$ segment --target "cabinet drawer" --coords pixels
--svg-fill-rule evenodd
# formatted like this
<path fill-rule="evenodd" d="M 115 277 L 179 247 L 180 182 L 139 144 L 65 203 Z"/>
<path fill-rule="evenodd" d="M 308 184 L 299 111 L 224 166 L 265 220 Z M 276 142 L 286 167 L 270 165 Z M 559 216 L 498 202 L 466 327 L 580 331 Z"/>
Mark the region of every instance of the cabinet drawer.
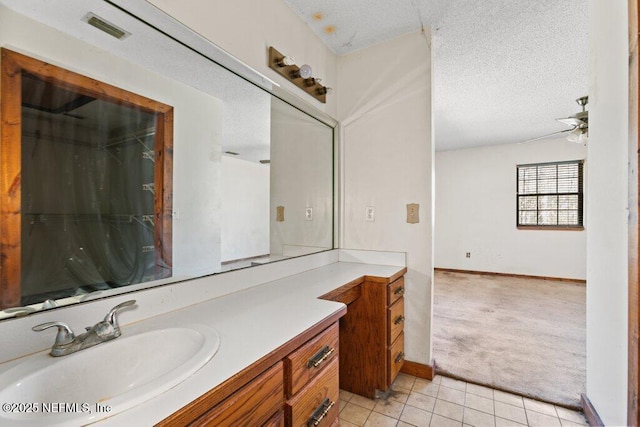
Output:
<path fill-rule="evenodd" d="M 279 362 L 271 368 L 231 395 L 225 400 L 191 424 L 197 426 L 237 426 L 241 425 L 252 426 L 262 425 L 275 413 L 282 408 L 284 399 L 283 380 L 283 363 Z"/>
<path fill-rule="evenodd" d="M 400 278 L 390 284 L 388 289 L 387 304 L 391 305 L 397 300 L 403 296 L 405 292 L 405 286 L 404 277 L 400 277 Z"/>
<path fill-rule="evenodd" d="M 387 345 L 392 345 L 403 330 L 405 320 L 404 313 L 404 298 L 400 298 L 390 307 L 389 307 L 387 315 L 388 317 L 388 340 Z"/>
<path fill-rule="evenodd" d="M 331 362 L 337 358 L 339 349 L 339 328 L 338 323 L 335 323 L 289 355 L 284 359 L 285 367 L 285 388 L 287 397 L 291 397 L 297 393 L 310 381 L 317 375 Z"/>
<path fill-rule="evenodd" d="M 388 385 L 392 384 L 400 370 L 404 362 L 404 334 L 402 331 L 399 336 L 388 350 L 388 359 L 389 363 L 388 378 Z"/>
<path fill-rule="evenodd" d="M 285 410 L 286 416 L 288 421 L 287 425 L 295 427 L 311 425 L 320 427 L 331 426 L 338 416 L 339 410 L 339 390 L 338 367 L 338 359 L 334 359 L 322 372 L 322 375 L 318 376 L 302 390 L 286 403 Z M 317 424 L 314 423 L 312 417 L 316 417 Z M 310 420 L 312 424 L 308 424 Z"/>

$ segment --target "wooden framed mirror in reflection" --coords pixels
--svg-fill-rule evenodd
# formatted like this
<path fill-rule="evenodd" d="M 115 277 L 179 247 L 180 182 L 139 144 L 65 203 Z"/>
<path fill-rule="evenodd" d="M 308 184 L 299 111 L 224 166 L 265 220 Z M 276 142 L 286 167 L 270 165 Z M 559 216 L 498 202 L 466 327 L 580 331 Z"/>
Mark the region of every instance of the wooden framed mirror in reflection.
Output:
<path fill-rule="evenodd" d="M 0 309 L 21 306 L 170 277 L 172 261 L 171 247 L 173 107 L 24 55 L 2 48 L 2 106 L 0 113 L 2 132 L 0 175 L 0 221 L 2 232 L 0 247 Z"/>

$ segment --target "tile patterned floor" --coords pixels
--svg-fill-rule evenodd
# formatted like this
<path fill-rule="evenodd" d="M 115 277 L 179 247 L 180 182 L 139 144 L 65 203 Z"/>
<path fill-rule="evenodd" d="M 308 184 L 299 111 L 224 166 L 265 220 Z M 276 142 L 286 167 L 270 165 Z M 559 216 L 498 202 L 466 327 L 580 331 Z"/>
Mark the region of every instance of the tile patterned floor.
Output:
<path fill-rule="evenodd" d="M 392 391 L 387 399 L 372 400 L 340 390 L 340 426 L 345 427 L 361 426 L 368 427 L 428 427 L 455 427 L 472 426 L 476 427 L 531 426 L 551 427 L 584 426 L 588 424 L 582 413 L 489 388 L 437 375 L 432 382 L 404 374 L 399 374 L 392 387 Z"/>

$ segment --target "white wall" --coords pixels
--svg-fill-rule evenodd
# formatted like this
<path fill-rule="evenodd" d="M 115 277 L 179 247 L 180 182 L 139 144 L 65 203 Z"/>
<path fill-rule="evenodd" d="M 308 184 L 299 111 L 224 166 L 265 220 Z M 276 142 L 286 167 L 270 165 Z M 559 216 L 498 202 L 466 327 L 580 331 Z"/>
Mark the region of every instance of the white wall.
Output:
<path fill-rule="evenodd" d="M 187 8 L 183 0 L 148 0 L 153 4 L 180 21 L 245 63 L 281 85 L 285 89 L 333 117 L 336 117 L 336 94 L 327 95 L 327 103 L 323 104 L 304 93 L 297 87 L 274 71 L 268 68 L 268 47 L 272 46 L 285 55 L 293 57 L 298 65 L 309 64 L 314 71 L 314 75 L 323 79 L 323 84 L 335 88 L 337 84 L 336 66 L 337 62 L 336 56 L 312 31 L 302 19 L 282 0 L 190 0 Z"/>
<path fill-rule="evenodd" d="M 338 75 L 341 89 L 338 98 L 338 118 L 341 124 L 343 191 L 343 248 L 407 252 L 406 298 L 405 302 L 406 316 L 405 341 L 407 360 L 430 365 L 431 351 L 432 263 L 432 177 L 433 147 L 431 135 L 431 51 L 428 37 L 415 33 L 341 57 L 338 62 Z M 420 203 L 420 224 L 406 224 L 406 207 L 408 203 Z M 375 222 L 365 221 L 366 206 L 375 206 Z"/>
<path fill-rule="evenodd" d="M 585 159 L 586 149 L 585 145 L 572 143 L 563 138 L 550 140 L 522 144 L 510 144 L 441 152 L 436 152 L 435 267 L 468 270 L 578 279 L 584 280 L 586 276 L 586 233 L 582 231 L 526 230 L 516 228 L 516 165 L 522 164 Z M 466 252 L 472 253 L 470 258 L 465 257 Z"/>
<path fill-rule="evenodd" d="M 224 262 L 269 254 L 269 238 L 270 166 L 222 155 L 222 180 L 221 233 L 221 261 Z"/>
<path fill-rule="evenodd" d="M 586 213 L 589 222 L 587 230 L 587 395 L 606 425 L 626 425 L 627 395 L 627 319 L 628 287 L 627 282 L 628 148 L 628 82 L 627 1 L 589 0 L 589 111 L 588 174 L 586 183 L 589 193 L 587 200 Z"/>
<path fill-rule="evenodd" d="M 181 220 L 173 220 L 173 276 L 197 276 L 218 271 L 220 263 L 220 232 L 219 228 L 220 168 L 221 137 L 220 132 L 223 106 L 220 100 L 95 47 L 80 40 L 24 17 L 0 6 L 0 45 L 11 49 L 164 103 L 174 107 L 174 156 L 173 173 L 174 209 L 179 210 Z M 192 182 L 208 182 L 208 187 L 194 186 Z"/>

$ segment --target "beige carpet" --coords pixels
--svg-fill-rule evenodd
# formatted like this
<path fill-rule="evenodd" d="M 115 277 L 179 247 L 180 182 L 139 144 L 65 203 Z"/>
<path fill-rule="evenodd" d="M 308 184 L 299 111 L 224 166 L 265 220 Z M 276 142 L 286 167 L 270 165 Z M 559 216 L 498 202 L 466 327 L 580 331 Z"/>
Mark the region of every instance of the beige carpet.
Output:
<path fill-rule="evenodd" d="M 585 393 L 586 334 L 585 286 L 566 282 L 534 279 L 444 272 L 437 271 L 435 276 L 434 318 L 433 329 L 433 355 L 437 369 L 442 373 L 565 406 L 580 407 L 580 394 Z"/>

